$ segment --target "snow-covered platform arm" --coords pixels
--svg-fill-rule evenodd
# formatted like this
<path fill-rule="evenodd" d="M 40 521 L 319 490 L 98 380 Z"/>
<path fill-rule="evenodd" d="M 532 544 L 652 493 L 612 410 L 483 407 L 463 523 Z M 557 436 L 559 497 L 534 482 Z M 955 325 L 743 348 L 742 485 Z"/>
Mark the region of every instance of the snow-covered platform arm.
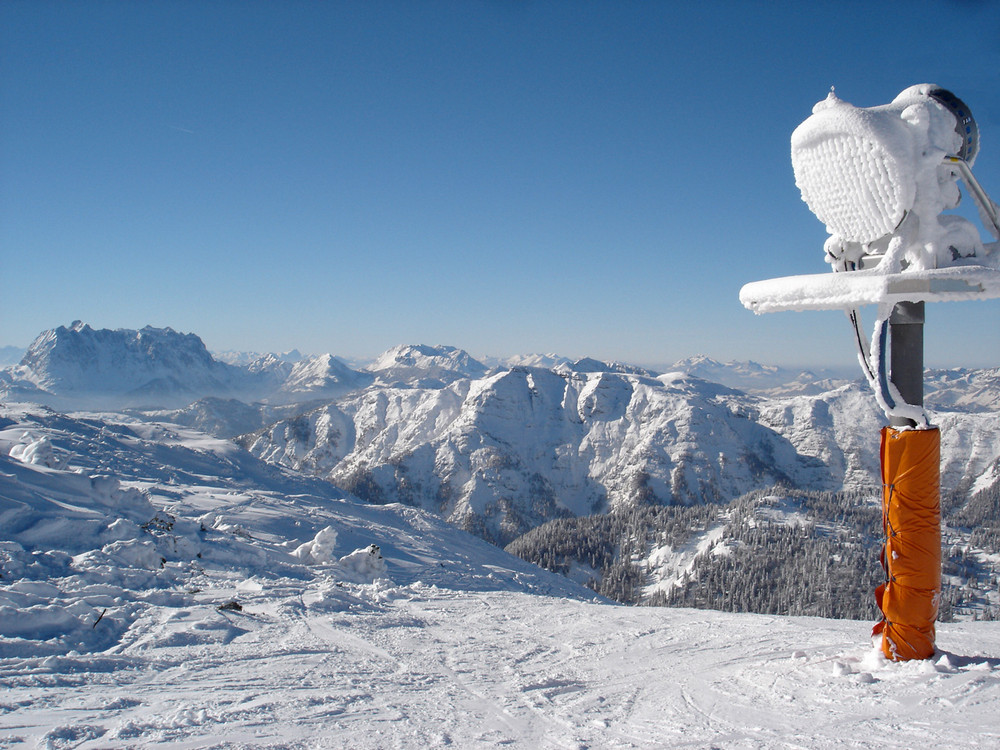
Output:
<path fill-rule="evenodd" d="M 961 301 L 1000 298 L 1000 269 L 975 264 L 936 269 L 916 270 L 887 274 L 877 268 L 848 272 L 793 276 L 748 283 L 741 289 L 740 300 L 745 307 L 758 314 L 783 311 L 828 310 L 849 310 L 872 304 L 929 301 Z"/>

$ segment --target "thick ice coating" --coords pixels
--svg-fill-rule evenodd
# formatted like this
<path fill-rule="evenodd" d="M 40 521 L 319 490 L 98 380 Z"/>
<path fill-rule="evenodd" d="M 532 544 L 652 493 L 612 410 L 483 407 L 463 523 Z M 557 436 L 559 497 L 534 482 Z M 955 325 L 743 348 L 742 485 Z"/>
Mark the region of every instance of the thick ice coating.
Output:
<path fill-rule="evenodd" d="M 912 165 L 913 140 L 904 123 L 897 117 L 884 117 L 872 111 L 858 108 L 839 99 L 831 92 L 827 99 L 816 106 L 814 113 L 794 131 L 792 138 L 792 161 L 796 183 L 811 211 L 826 224 L 829 232 L 851 242 L 866 243 L 872 242 L 894 231 L 913 204 L 915 187 Z"/>
<path fill-rule="evenodd" d="M 832 91 L 791 135 L 791 154 L 796 183 L 810 208 L 826 225 L 830 235 L 823 247 L 833 270 L 847 273 L 798 276 L 748 283 L 739 296 L 745 307 L 759 313 L 786 310 L 854 309 L 866 305 L 878 305 L 880 318 L 899 302 L 976 300 L 1000 297 L 1000 241 L 984 244 L 976 226 L 961 216 L 941 212 L 959 205 L 958 179 L 963 180 L 980 211 L 985 228 L 1000 237 L 999 210 L 972 176 L 970 166 L 978 150 L 979 133 L 968 107 L 954 95 L 930 83 L 905 88 L 890 104 L 862 109 L 839 99 Z"/>
<path fill-rule="evenodd" d="M 810 209 L 826 225 L 831 237 L 825 245 L 829 261 L 835 265 L 854 264 L 864 255 L 884 255 L 888 261 L 885 272 L 948 266 L 954 259 L 980 255 L 983 247 L 973 226 L 959 217 L 938 218 L 941 211 L 955 207 L 961 197 L 956 184 L 959 174 L 945 159 L 962 151 L 964 143 L 954 112 L 934 95 L 942 89 L 929 83 L 907 88 L 889 104 L 862 109 L 839 99 L 833 92 L 814 107 L 813 114 L 794 131 L 791 141 L 791 154 L 796 183 Z"/>

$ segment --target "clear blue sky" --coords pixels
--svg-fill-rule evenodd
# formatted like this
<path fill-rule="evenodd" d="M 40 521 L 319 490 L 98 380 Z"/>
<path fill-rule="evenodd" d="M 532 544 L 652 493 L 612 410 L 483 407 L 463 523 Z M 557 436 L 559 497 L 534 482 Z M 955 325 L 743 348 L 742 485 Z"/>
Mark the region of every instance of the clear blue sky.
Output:
<path fill-rule="evenodd" d="M 847 320 L 839 312 L 751 315 L 737 301 L 743 283 L 774 276 L 824 272 L 824 228 L 801 201 L 791 173 L 788 136 L 833 85 L 840 97 L 862 107 L 885 103 L 908 85 L 930 81 L 951 89 L 971 106 L 984 136 L 975 174 L 1000 202 L 1000 8 L 990 2 L 532 2 L 528 0 L 272 2 L 66 2 L 3 0 L 0 9 L 0 344 L 27 345 L 39 331 L 81 319 L 98 328 L 165 326 L 199 334 L 211 349 L 284 350 L 367 357 L 399 343 L 451 344 L 478 356 L 546 352 L 654 364 L 694 354 L 786 364 L 854 365 Z M 1000 365 L 1000 302 L 939 304 L 928 308 L 927 360 L 936 365 Z"/>

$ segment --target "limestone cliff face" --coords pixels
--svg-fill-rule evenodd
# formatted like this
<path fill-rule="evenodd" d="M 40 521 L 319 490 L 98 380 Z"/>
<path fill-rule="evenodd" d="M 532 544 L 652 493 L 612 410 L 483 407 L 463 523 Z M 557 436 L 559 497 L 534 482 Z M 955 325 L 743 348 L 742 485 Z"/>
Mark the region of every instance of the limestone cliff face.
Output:
<path fill-rule="evenodd" d="M 878 483 L 878 433 L 883 417 L 864 387 L 848 384 L 816 396 L 758 397 L 681 374 L 653 377 L 623 372 L 580 372 L 517 367 L 476 379 L 458 380 L 443 388 L 372 387 L 240 439 L 253 454 L 272 462 L 322 476 L 375 503 L 400 501 L 436 511 L 458 525 L 502 543 L 549 519 L 571 515 L 584 515 L 636 504 L 692 504 L 725 502 L 751 490 L 781 482 L 804 489 L 827 490 L 873 487 Z M 939 417 L 947 432 L 943 441 L 943 481 L 947 488 L 974 481 L 1000 456 L 1000 416 L 994 413 L 950 412 Z"/>

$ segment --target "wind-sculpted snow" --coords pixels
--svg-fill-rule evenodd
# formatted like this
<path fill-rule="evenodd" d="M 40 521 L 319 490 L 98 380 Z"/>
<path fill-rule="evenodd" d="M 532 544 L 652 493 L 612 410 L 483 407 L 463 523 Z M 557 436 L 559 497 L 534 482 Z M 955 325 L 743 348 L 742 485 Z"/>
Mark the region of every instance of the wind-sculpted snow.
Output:
<path fill-rule="evenodd" d="M 867 624 L 845 621 L 622 607 L 534 591 L 445 588 L 425 581 L 351 583 L 330 568 L 313 576 L 276 575 L 257 566 L 210 569 L 135 605 L 133 624 L 104 650 L 0 658 L 0 741 L 14 745 L 100 747 L 385 747 L 648 748 L 660 747 L 837 748 L 990 747 L 998 739 L 995 718 L 1000 702 L 1000 627 L 995 623 L 950 624 L 939 627 L 940 652 L 928 662 L 892 664 L 866 643 Z M 45 621 L 56 633 L 62 628 L 56 615 Z M 107 615 L 91 630 L 103 632 Z"/>

